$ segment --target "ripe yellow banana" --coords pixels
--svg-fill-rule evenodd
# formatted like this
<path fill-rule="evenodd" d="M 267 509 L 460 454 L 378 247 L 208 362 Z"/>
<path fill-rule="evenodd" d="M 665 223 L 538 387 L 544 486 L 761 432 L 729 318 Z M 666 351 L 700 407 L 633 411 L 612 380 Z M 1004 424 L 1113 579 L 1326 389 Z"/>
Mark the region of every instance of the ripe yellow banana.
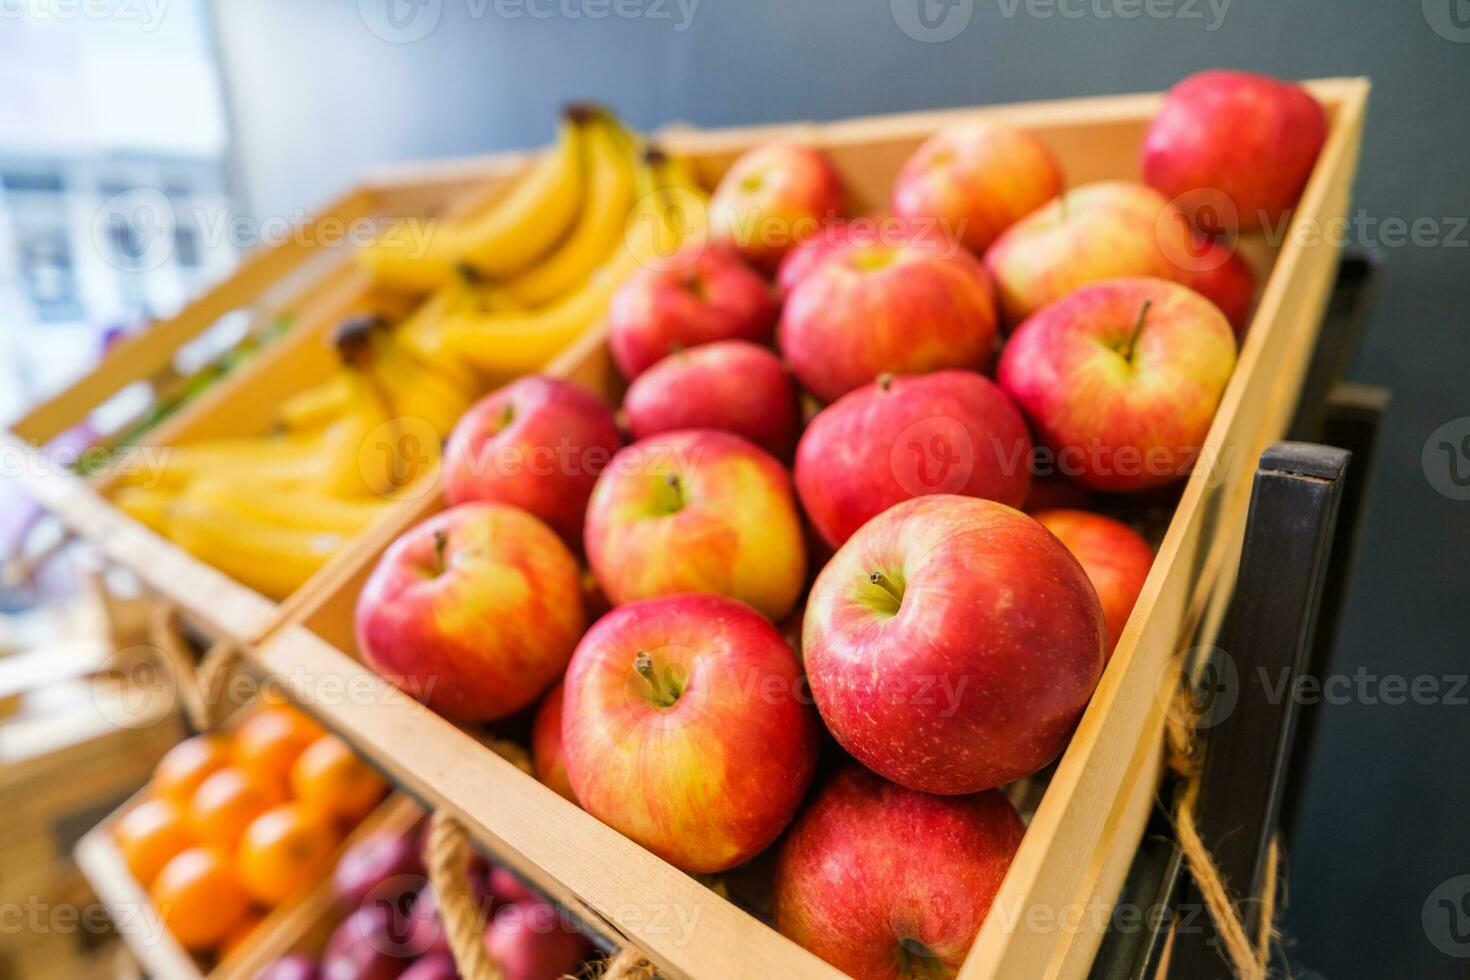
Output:
<path fill-rule="evenodd" d="M 373 362 L 369 369 L 377 381 L 393 415 L 398 418 L 421 419 L 427 422 L 439 439 L 444 439 L 472 402 L 472 398 L 447 377 L 426 366 L 395 341 L 392 334 L 381 329 L 373 335 Z"/>
<path fill-rule="evenodd" d="M 315 488 L 284 490 L 250 482 L 217 477 L 208 477 L 191 482 L 179 499 L 239 514 L 277 527 L 322 532 L 331 532 L 350 536 L 360 532 L 384 513 L 388 506 L 387 502 L 374 499 L 340 499 L 327 496 Z"/>
<path fill-rule="evenodd" d="M 505 289 L 525 306 L 537 307 L 567 295 L 589 279 L 591 274 L 607 262 L 621 243 L 628 215 L 636 199 L 635 167 L 626 138 L 611 120 L 601 118 L 589 125 L 588 143 L 589 177 L 586 201 L 577 224 L 560 245 L 546 258 L 527 271 L 506 280 Z"/>
<path fill-rule="evenodd" d="M 166 533 L 166 516 L 169 507 L 177 497 L 171 492 L 159 490 L 152 490 L 138 486 L 122 486 L 113 496 L 114 503 L 125 513 L 152 530 L 159 533 Z"/>
<path fill-rule="evenodd" d="M 598 113 L 583 107 L 572 107 L 565 113 L 556 144 L 489 214 L 463 228 L 461 261 L 490 276 L 502 278 L 526 269 L 561 239 L 584 205 L 588 167 L 587 129 Z"/>
<path fill-rule="evenodd" d="M 323 383 L 288 397 L 281 403 L 280 416 L 282 424 L 290 431 L 303 432 L 318 429 L 339 417 L 346 408 L 349 400 L 349 386 L 343 376 L 338 375 Z"/>
<path fill-rule="evenodd" d="M 119 472 L 121 485 L 168 490 L 177 490 L 199 476 L 222 473 L 249 474 L 280 484 L 309 482 L 320 478 L 322 471 L 321 438 L 307 436 L 263 436 L 205 440 L 178 446 L 159 447 L 139 456 L 141 463 Z"/>
<path fill-rule="evenodd" d="M 195 499 L 181 498 L 168 507 L 166 521 L 167 535 L 187 551 L 233 578 L 271 598 L 283 599 L 304 584 L 344 543 L 345 537 L 341 533 L 287 528 L 254 518 L 238 510 Z"/>
<path fill-rule="evenodd" d="M 323 438 L 326 447 L 323 489 L 330 495 L 346 498 L 389 497 L 405 488 L 440 458 L 439 437 L 421 421 L 395 415 L 382 384 L 372 371 L 376 353 L 373 335 L 379 328 L 370 321 L 362 320 L 345 323 L 337 338 L 349 387 L 349 404 L 344 414 L 325 431 Z"/>
<path fill-rule="evenodd" d="M 506 374 L 536 371 L 580 335 L 603 321 L 614 290 L 642 264 L 677 251 L 680 244 L 704 233 L 708 216 L 703 193 L 675 168 L 667 166 L 661 156 L 653 156 L 639 167 L 639 200 L 628 218 L 626 237 L 608 261 L 596 271 L 579 291 L 541 310 L 519 315 L 451 315 L 443 325 L 445 351 L 460 355 L 485 372 Z"/>
<path fill-rule="evenodd" d="M 502 198 L 466 220 L 406 219 L 392 222 L 373 244 L 357 251 L 357 262 L 380 284 L 416 293 L 427 293 L 453 278 L 460 263 L 468 262 L 491 275 L 502 276 L 521 271 L 545 253 L 566 231 L 581 207 L 586 170 L 584 132 L 591 113 L 580 109 L 568 111 L 560 128 L 556 146 L 541 158 Z"/>

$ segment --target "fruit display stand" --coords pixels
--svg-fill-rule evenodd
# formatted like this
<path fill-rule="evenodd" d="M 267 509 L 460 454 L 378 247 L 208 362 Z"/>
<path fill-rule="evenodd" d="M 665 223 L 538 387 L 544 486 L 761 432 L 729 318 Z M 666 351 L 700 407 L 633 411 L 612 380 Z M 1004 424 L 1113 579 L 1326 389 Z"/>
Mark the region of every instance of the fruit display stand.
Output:
<path fill-rule="evenodd" d="M 1158 787 L 1165 716 L 1178 676 L 1178 651 L 1211 642 L 1219 630 L 1235 574 L 1256 458 L 1285 432 L 1309 362 L 1337 264 L 1337 246 L 1323 231 L 1347 211 L 1368 91 L 1365 79 L 1335 79 L 1306 83 L 1330 116 L 1330 134 L 1289 226 L 1276 244 L 1248 235 L 1240 245 L 1265 284 L 1246 342 L 1203 449 L 1201 464 L 1182 488 L 1144 590 L 1071 743 L 1052 771 L 991 913 L 960 974 L 965 978 L 1084 975 L 1100 940 L 1101 923 L 1054 918 L 1110 904 L 1131 862 Z M 125 564 L 160 558 L 149 579 L 208 624 L 223 625 L 219 609 L 234 605 L 228 621 L 259 666 L 286 679 L 299 701 L 413 795 L 460 821 L 481 844 L 617 945 L 635 946 L 669 977 L 837 976 L 834 970 L 745 911 L 584 813 L 489 750 L 473 733 L 459 729 L 380 680 L 355 658 L 352 624 L 355 599 L 377 556 L 400 532 L 442 506 L 433 488 L 387 515 L 282 609 L 272 608 L 195 562 L 208 577 L 177 578 L 176 550 L 153 538 L 137 551 L 142 532 L 68 477 L 45 476 L 31 483 L 45 501 Z M 662 140 L 670 150 L 690 158 L 710 185 L 742 150 L 778 136 L 796 136 L 824 150 L 848 184 L 857 213 L 882 204 L 895 174 L 921 140 L 945 124 L 972 117 L 1000 119 L 1036 134 L 1059 159 L 1072 183 L 1137 177 L 1137 146 L 1162 97 L 1140 95 L 923 113 L 843 122 L 709 132 L 679 131 Z M 600 338 L 587 337 L 549 369 L 617 401 L 621 384 Z M 496 163 L 451 164 L 411 177 L 437 187 L 473 187 Z M 378 693 L 339 704 L 315 700 L 326 685 Z M 67 424 L 52 412 L 52 425 L 22 425 L 19 434 L 34 440 Z"/>
<path fill-rule="evenodd" d="M 76 847 L 76 861 L 112 918 L 118 933 L 147 974 L 158 977 L 248 980 L 285 953 L 320 944 L 339 917 L 333 885 L 329 876 L 300 896 L 273 909 L 256 928 L 243 948 L 209 968 L 177 943 L 162 924 L 146 890 L 133 878 L 113 837 L 117 820 L 143 797 L 133 798 L 81 838 Z M 409 829 L 423 813 L 411 799 L 393 793 L 346 837 L 337 850 L 338 856 L 355 842 L 377 832 L 395 832 Z"/>

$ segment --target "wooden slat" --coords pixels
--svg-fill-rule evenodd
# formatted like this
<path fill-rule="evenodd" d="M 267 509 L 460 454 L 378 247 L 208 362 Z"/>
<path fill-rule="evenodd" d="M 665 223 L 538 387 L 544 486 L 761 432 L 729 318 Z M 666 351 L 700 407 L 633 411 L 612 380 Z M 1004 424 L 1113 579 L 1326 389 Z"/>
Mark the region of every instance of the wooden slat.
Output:
<path fill-rule="evenodd" d="M 350 221 L 371 213 L 375 203 L 372 194 L 357 189 L 332 202 L 298 233 L 279 245 L 250 252 L 230 277 L 214 285 L 172 317 L 153 324 L 148 329 L 118 342 L 93 368 L 67 388 L 37 404 L 10 427 L 23 440 L 40 445 L 80 422 L 98 405 L 130 383 L 155 375 L 168 364 L 176 350 L 228 313 L 246 307 L 313 254 L 321 237 L 315 230 L 322 221 Z"/>

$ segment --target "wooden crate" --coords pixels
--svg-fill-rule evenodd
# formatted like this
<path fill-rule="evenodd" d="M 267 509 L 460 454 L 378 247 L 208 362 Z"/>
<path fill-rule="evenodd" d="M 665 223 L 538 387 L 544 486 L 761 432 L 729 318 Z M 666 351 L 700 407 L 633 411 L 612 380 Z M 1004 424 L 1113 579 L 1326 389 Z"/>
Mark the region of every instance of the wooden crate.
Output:
<path fill-rule="evenodd" d="M 1363 79 L 1332 79 L 1308 83 L 1331 117 L 1330 137 L 1280 246 L 1248 238 L 1242 248 L 1260 273 L 1269 271 L 1250 332 L 1204 448 L 1203 464 L 1184 486 L 1144 591 L 1077 732 L 1050 777 L 995 906 L 961 973 L 963 979 L 1083 976 L 1094 954 L 1106 916 L 1141 834 L 1157 782 L 1165 707 L 1178 651 L 1212 639 L 1219 627 L 1237 559 L 1255 458 L 1286 430 L 1336 269 L 1337 244 L 1322 232 L 1347 212 L 1369 86 Z M 355 656 L 351 625 L 355 597 L 378 555 L 400 531 L 442 507 L 435 493 L 394 512 L 356 541 L 347 559 L 291 608 L 250 655 L 268 670 L 285 678 L 303 704 L 419 798 L 460 818 L 483 845 L 611 939 L 639 947 L 669 977 L 835 977 L 837 972 L 742 910 L 568 803 L 487 749 L 474 734 L 457 728 L 378 680 Z M 850 186 L 856 211 L 882 206 L 895 172 L 922 139 L 942 125 L 968 118 L 999 118 L 1035 132 L 1059 157 L 1072 185 L 1108 178 L 1136 178 L 1139 141 L 1162 96 L 1141 95 L 914 114 L 825 124 L 669 134 L 663 142 L 692 157 L 710 182 L 746 147 L 776 136 L 796 136 L 825 148 Z M 588 337 L 550 369 L 615 399 L 620 384 L 600 338 Z M 493 158 L 414 171 L 404 186 L 464 188 L 499 166 Z M 322 697 L 327 689 L 357 695 Z"/>
<path fill-rule="evenodd" d="M 173 980 L 249 980 L 277 958 L 299 949 L 316 949 L 340 917 L 330 875 L 300 896 L 273 909 L 258 926 L 247 946 L 209 968 L 179 945 L 164 928 L 146 892 L 130 874 L 113 837 L 117 820 L 144 797 L 139 793 L 81 839 L 76 848 L 76 861 L 113 919 L 116 931 L 148 975 Z M 407 830 L 423 813 L 416 803 L 400 794 L 392 794 L 348 835 L 336 854 L 373 832 Z"/>

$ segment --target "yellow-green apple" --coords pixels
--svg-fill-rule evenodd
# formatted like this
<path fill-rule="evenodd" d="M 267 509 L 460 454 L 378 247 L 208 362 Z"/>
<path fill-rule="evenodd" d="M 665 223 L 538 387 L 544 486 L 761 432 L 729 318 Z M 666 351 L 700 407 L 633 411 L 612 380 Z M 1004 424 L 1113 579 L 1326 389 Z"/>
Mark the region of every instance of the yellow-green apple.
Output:
<path fill-rule="evenodd" d="M 881 377 L 877 382 L 847 393 L 818 414 L 803 433 L 795 460 L 795 484 L 805 512 L 821 536 L 834 547 L 842 544 L 863 524 L 892 505 L 912 497 L 939 493 L 988 498 L 1018 508 L 1027 500 L 1033 445 L 1024 420 L 1008 396 L 988 378 L 970 371 L 950 370 L 920 376 Z"/>
<path fill-rule="evenodd" d="M 1238 343 L 1242 342 L 1249 325 L 1251 308 L 1256 288 L 1255 276 L 1247 261 L 1222 237 L 1215 237 L 1196 232 L 1194 236 L 1194 258 L 1186 265 L 1189 271 L 1186 284 L 1216 305 L 1229 321 Z"/>
<path fill-rule="evenodd" d="M 479 500 L 517 506 L 546 522 L 573 548 L 580 548 L 582 524 L 587 501 L 599 474 L 623 443 L 611 410 L 600 398 L 583 388 L 545 375 L 519 379 L 486 396 L 469 409 L 452 430 L 445 450 L 444 479 L 446 499 L 451 505 Z"/>
<path fill-rule="evenodd" d="M 484 935 L 487 951 L 503 980 L 545 980 L 579 974 L 583 961 L 594 951 L 589 941 L 566 920 L 555 907 L 543 901 L 509 904 L 498 911 L 488 926 Z"/>
<path fill-rule="evenodd" d="M 567 770 L 577 797 L 588 812 L 681 869 L 693 873 L 718 872 L 740 864 L 771 845 L 797 811 L 816 767 L 820 727 L 805 691 L 798 658 L 772 624 L 743 603 L 717 596 L 686 594 L 642 601 L 618 608 L 594 624 L 578 646 L 567 673 L 563 725 Z"/>
<path fill-rule="evenodd" d="M 800 410 L 793 380 L 773 351 L 745 341 L 721 341 L 671 354 L 642 374 L 629 386 L 623 404 L 627 427 L 635 439 L 683 429 L 707 428 L 735 432 L 781 459 L 789 461 L 796 438 Z"/>
<path fill-rule="evenodd" d="M 904 789 L 850 764 L 822 788 L 794 825 L 778 852 L 772 886 L 773 915 L 780 932 L 856 980 L 953 977 L 958 971 L 990 910 L 1025 830 L 1013 806 L 997 791 L 945 798 Z"/>
<path fill-rule="evenodd" d="M 956 242 L 935 231 L 916 231 L 898 243 L 876 242 L 843 247 L 801 280 L 786 301 L 778 329 L 779 346 L 800 382 L 820 400 L 829 402 L 885 373 L 919 374 L 946 368 L 984 369 L 991 361 L 997 329 L 994 290 L 982 266 Z"/>
<path fill-rule="evenodd" d="M 1154 278 L 1123 278 L 1087 286 L 1032 316 L 1015 332 L 1003 351 L 996 379 L 1029 419 L 1035 438 L 1052 454 L 1057 470 L 1095 490 L 1129 493 L 1170 483 L 1188 472 L 1200 451 L 1235 362 L 1235 341 L 1228 322 L 1214 304 L 1185 286 Z"/>
<path fill-rule="evenodd" d="M 1298 200 L 1327 136 L 1327 122 L 1323 107 L 1299 85 L 1260 75 L 1235 71 L 1213 70 L 1195 74 L 1174 85 L 1146 131 L 1142 152 L 1142 170 L 1145 181 L 1171 199 L 1202 191 L 1224 194 L 1233 206 L 1235 227 L 1224 227 L 1218 210 L 1202 209 L 1200 216 L 1216 218 L 1203 230 L 1213 232 L 1249 231 L 1275 224 Z"/>
<path fill-rule="evenodd" d="M 1144 185 L 1118 181 L 1088 184 L 1066 192 L 1007 229 L 985 254 L 984 263 L 994 280 L 1005 322 L 1012 328 L 1035 311 L 1089 283 L 1122 276 L 1154 276 L 1182 281 L 1187 274 L 1176 262 L 1190 254 L 1191 232 L 1187 217 L 1155 190 Z"/>
<path fill-rule="evenodd" d="M 447 717 L 460 721 L 485 722 L 505 717 L 530 705 L 562 673 L 585 626 L 578 564 L 569 549 L 546 525 L 524 511 L 500 504 L 470 502 L 439 513 L 404 533 L 383 554 L 360 594 L 356 609 L 357 644 L 364 660 L 384 678 Z"/>
<path fill-rule="evenodd" d="M 978 120 L 946 126 L 923 143 L 903 166 L 893 188 L 891 206 L 895 215 L 915 219 L 937 219 L 949 233 L 977 255 L 982 254 L 1003 231 L 1062 192 L 1064 184 L 1060 167 L 1041 141 L 1028 132 L 1000 123 Z"/>
<path fill-rule="evenodd" d="M 948 795 L 979 792 L 1033 773 L 1056 757 L 1093 692 L 1103 665 L 1106 628 L 1097 595 L 1078 561 L 1034 519 L 994 501 L 951 495 L 930 495 L 899 503 L 858 529 L 819 574 L 807 599 L 802 655 L 818 710 L 837 741 L 861 763 L 885 778 L 915 790 Z"/>
<path fill-rule="evenodd" d="M 1051 509 L 1032 513 L 1035 519 L 1056 536 L 1080 562 L 1094 586 L 1102 606 L 1108 634 L 1107 652 L 1111 655 L 1142 589 L 1154 559 L 1154 551 L 1143 537 L 1127 525 L 1106 516 L 1075 509 Z"/>
<path fill-rule="evenodd" d="M 774 457 L 740 436 L 716 430 L 700 429 L 668 433 L 638 441 L 618 453 L 598 481 L 588 507 L 585 535 L 587 559 L 604 593 L 616 606 L 645 598 L 691 592 L 725 595 L 744 601 L 774 621 L 790 612 L 803 588 L 806 565 L 803 534 L 789 474 Z"/>
<path fill-rule="evenodd" d="M 558 683 L 545 695 L 533 721 L 531 735 L 532 760 L 537 778 L 546 785 L 571 802 L 577 802 L 566 773 L 565 756 L 562 740 L 562 723 L 564 688 L 563 683 Z"/>
<path fill-rule="evenodd" d="M 773 141 L 755 147 L 736 160 L 721 179 L 709 203 L 711 240 L 733 244 L 749 262 L 766 271 L 773 273 L 790 247 L 815 233 L 825 223 L 842 215 L 847 200 L 839 175 L 820 150 L 794 141 Z"/>
<path fill-rule="evenodd" d="M 742 339 L 765 344 L 771 340 L 778 310 L 769 285 L 728 246 L 710 245 L 690 261 L 676 260 L 666 268 L 643 268 L 633 274 L 615 291 L 608 312 L 609 350 L 624 377 L 632 379 L 670 353 L 719 340 Z"/>

